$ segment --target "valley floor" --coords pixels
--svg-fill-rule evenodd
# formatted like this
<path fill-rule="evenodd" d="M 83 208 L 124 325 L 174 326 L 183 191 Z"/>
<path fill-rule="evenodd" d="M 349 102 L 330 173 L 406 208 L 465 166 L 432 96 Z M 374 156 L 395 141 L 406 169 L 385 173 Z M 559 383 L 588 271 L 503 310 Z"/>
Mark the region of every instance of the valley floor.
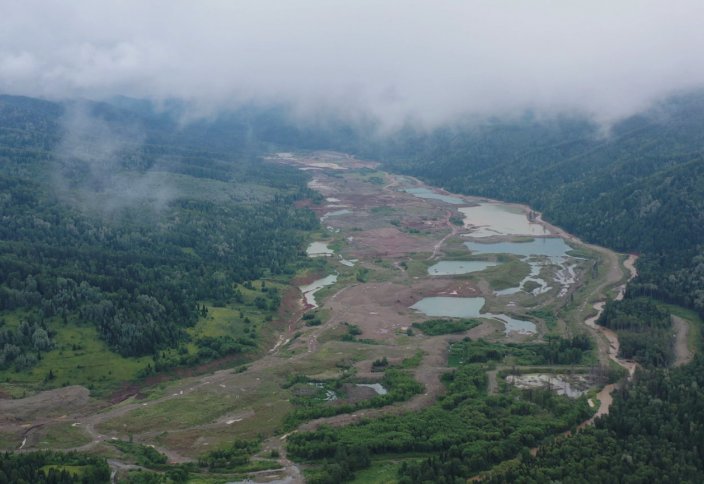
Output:
<path fill-rule="evenodd" d="M 423 392 L 401 403 L 306 421 L 292 432 L 328 425 L 347 425 L 362 419 L 417 410 L 432 404 L 444 389 L 439 376 L 451 370 L 448 360 L 449 343 L 467 337 L 497 342 L 541 342 L 546 335 L 569 337 L 586 333 L 598 343 L 592 364 L 571 370 L 591 378 L 597 365 L 608 366 L 610 360 L 633 373 L 634 363 L 619 359 L 616 334 L 594 324 L 605 299 L 621 297 L 624 283 L 634 276 L 634 257 L 626 258 L 604 248 L 588 245 L 546 222 L 525 206 L 450 194 L 409 177 L 382 172 L 375 163 L 360 161 L 346 155 L 324 152 L 311 154 L 281 154 L 274 157 L 278 162 L 292 164 L 312 173 L 311 187 L 326 199 L 323 203 L 304 202 L 322 218 L 322 228 L 313 238 L 328 247 L 331 253 L 313 258 L 311 271 L 296 278 L 279 316 L 284 329 L 266 355 L 241 369 L 228 369 L 153 386 L 116 404 L 93 400 L 84 387 L 67 387 L 16 400 L 0 400 L 0 444 L 4 447 L 25 450 L 51 448 L 88 450 L 109 456 L 116 471 L 125 467 L 119 454 L 109 443 L 112 438 L 152 445 L 175 463 L 188 461 L 235 438 L 264 437 L 262 455 L 276 455 L 281 467 L 252 475 L 257 480 L 285 479 L 288 483 L 302 481 L 301 469 L 286 458 L 284 419 L 293 407 L 292 395 L 284 383 L 294 375 L 304 375 L 313 380 L 327 380 L 353 370 L 359 382 L 378 383 L 383 373 L 371 372 L 373 362 L 385 357 L 391 365 L 420 354 L 412 376 L 425 387 Z M 464 333 L 428 337 L 412 325 L 435 317 L 410 308 L 423 299 L 435 297 L 485 299 L 480 313 L 471 317 L 480 323 Z M 535 240 L 562 238 L 570 247 L 568 255 L 544 256 L 470 252 L 464 242 L 495 244 Z M 482 271 L 450 275 L 432 275 L 428 269 L 439 261 L 488 261 L 493 264 Z M 458 208 L 490 206 L 502 218 L 500 228 L 473 223 L 469 210 L 463 220 Z M 675 316 L 677 365 L 690 361 L 693 355 L 687 344 L 688 321 Z M 604 384 L 594 377 L 591 392 L 599 401 L 597 415 L 609 411 L 611 385 L 596 393 Z M 305 298 L 297 288 L 334 274 L 337 280 Z M 527 324 L 517 331 L 495 315 L 503 315 Z M 308 327 L 302 315 L 314 312 L 322 324 Z M 495 369 L 489 376 L 489 392 L 496 392 L 498 375 Z M 512 228 L 510 224 L 519 218 L 522 222 Z"/>

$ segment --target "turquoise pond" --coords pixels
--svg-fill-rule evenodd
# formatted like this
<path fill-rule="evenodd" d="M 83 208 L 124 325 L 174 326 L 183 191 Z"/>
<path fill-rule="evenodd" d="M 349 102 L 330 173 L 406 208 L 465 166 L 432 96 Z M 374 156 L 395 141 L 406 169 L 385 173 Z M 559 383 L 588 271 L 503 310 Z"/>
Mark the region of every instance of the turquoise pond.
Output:
<path fill-rule="evenodd" d="M 524 257 L 533 256 L 564 257 L 571 248 L 561 237 L 540 237 L 528 242 L 501 242 L 491 243 L 465 242 L 464 245 L 470 250 L 473 255 L 492 254 L 501 254 L 506 253 Z"/>
<path fill-rule="evenodd" d="M 430 297 L 424 298 L 415 303 L 411 308 L 423 313 L 428 316 L 435 317 L 474 318 L 478 317 L 497 320 L 504 324 L 506 333 L 515 332 L 526 334 L 533 334 L 537 332 L 537 328 L 533 322 L 517 319 L 504 314 L 480 313 L 486 301 L 483 297 L 440 297 Z"/>
<path fill-rule="evenodd" d="M 498 265 L 498 262 L 482 261 L 441 261 L 428 268 L 428 274 L 436 276 L 451 275 L 459 275 L 482 271 L 490 267 Z"/>

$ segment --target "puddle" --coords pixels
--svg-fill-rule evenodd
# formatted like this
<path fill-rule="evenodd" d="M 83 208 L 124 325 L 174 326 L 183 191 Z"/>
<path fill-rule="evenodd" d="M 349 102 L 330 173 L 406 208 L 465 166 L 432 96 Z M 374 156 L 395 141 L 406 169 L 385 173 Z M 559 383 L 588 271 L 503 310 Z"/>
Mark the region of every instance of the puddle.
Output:
<path fill-rule="evenodd" d="M 327 401 L 333 401 L 337 400 L 337 395 L 334 391 L 330 390 L 325 390 L 325 396 L 324 400 Z M 317 383 L 313 382 L 309 384 L 320 389 L 324 389 L 324 384 L 322 383 Z"/>
<path fill-rule="evenodd" d="M 337 210 L 324 214 L 320 219 L 321 222 L 323 222 L 329 218 L 341 216 L 353 213 L 348 209 L 340 209 L 342 210 Z"/>
<path fill-rule="evenodd" d="M 358 261 L 358 259 L 353 259 L 347 260 L 341 257 L 340 258 L 340 263 L 344 265 L 349 267 L 353 267 Z"/>
<path fill-rule="evenodd" d="M 548 235 L 549 233 L 542 224 L 531 222 L 522 210 L 510 207 L 500 203 L 482 203 L 477 206 L 458 208 L 460 212 L 464 214 L 464 227 L 470 230 L 469 236 L 478 238 L 502 235 L 531 235 L 535 236 Z"/>
<path fill-rule="evenodd" d="M 337 280 L 337 274 L 332 274 L 317 280 L 307 285 L 301 286 L 299 288 L 303 294 L 304 300 L 307 306 L 314 308 L 318 307 L 315 297 L 315 293 L 321 289 L 327 286 L 334 284 Z"/>
<path fill-rule="evenodd" d="M 536 374 L 510 375 L 506 377 L 506 381 L 521 389 L 540 388 L 550 388 L 559 395 L 564 395 L 573 398 L 577 398 L 583 395 L 587 391 L 590 386 L 590 380 L 584 375 L 571 375 L 534 373 Z"/>
<path fill-rule="evenodd" d="M 440 296 L 436 297 L 427 297 L 420 300 L 410 307 L 431 317 L 451 317 L 462 318 L 479 317 L 481 308 L 485 305 L 485 299 L 482 297 L 449 297 Z"/>
<path fill-rule="evenodd" d="M 327 243 L 323 242 L 313 242 L 306 248 L 306 253 L 308 257 L 313 257 L 330 256 L 333 254 L 333 250 L 328 248 Z"/>
<path fill-rule="evenodd" d="M 388 392 L 386 388 L 382 385 L 379 383 L 367 384 L 363 383 L 359 383 L 355 386 L 362 387 L 367 387 L 372 389 L 379 395 L 386 395 Z"/>
<path fill-rule="evenodd" d="M 520 320 L 504 314 L 482 313 L 480 312 L 485 303 L 484 297 L 444 297 L 431 297 L 423 298 L 410 307 L 429 316 L 436 317 L 475 318 L 479 317 L 497 320 L 504 324 L 506 334 L 513 332 L 524 334 L 535 334 L 537 329 L 534 323 L 530 321 Z"/>

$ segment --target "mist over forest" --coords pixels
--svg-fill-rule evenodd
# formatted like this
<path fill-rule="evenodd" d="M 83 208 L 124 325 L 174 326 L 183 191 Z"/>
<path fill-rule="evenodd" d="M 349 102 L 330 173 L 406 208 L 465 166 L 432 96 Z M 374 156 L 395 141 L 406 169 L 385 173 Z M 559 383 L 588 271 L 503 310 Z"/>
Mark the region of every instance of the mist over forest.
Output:
<path fill-rule="evenodd" d="M 330 483 L 365 482 L 701 482 L 704 478 L 703 342 L 704 280 L 704 5 L 699 2 L 589 2 L 371 1 L 119 2 L 0 0 L 0 482 L 104 482 L 151 483 L 260 481 Z"/>

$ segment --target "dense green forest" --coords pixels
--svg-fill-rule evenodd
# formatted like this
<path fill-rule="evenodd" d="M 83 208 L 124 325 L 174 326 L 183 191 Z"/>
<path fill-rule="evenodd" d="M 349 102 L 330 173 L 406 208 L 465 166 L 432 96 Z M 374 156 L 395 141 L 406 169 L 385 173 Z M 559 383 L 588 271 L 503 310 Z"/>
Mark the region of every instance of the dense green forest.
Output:
<path fill-rule="evenodd" d="M 559 439 L 541 448 L 535 459 L 528 459 L 492 476 L 489 482 L 522 482 L 526 483 L 563 482 L 645 483 L 654 482 L 702 482 L 704 478 L 704 436 L 702 423 L 704 419 L 704 358 L 698 356 L 692 364 L 674 369 L 656 369 L 638 372 L 636 379 L 618 392 L 608 415 L 598 420 L 594 427 L 587 427 L 572 437 Z"/>
<path fill-rule="evenodd" d="M 80 453 L 65 453 L 45 451 L 19 454 L 4 453 L 0 455 L 0 482 L 4 483 L 27 484 L 102 483 L 110 481 L 110 470 L 107 463 L 104 459 Z"/>
<path fill-rule="evenodd" d="M 465 338 L 461 341 L 454 342 L 450 345 L 448 359 L 450 365 L 455 366 L 470 363 L 502 362 L 508 357 L 516 365 L 556 365 L 585 364 L 593 344 L 586 335 L 579 335 L 569 339 L 554 337 L 546 337 L 545 343 L 492 343 L 482 339 L 476 340 Z"/>
<path fill-rule="evenodd" d="M 189 339 L 183 329 L 194 325 L 207 312 L 202 300 L 219 306 L 239 297 L 233 285 L 255 279 L 291 273 L 291 264 L 299 257 L 305 231 L 318 226 L 313 212 L 295 208 L 295 201 L 309 195 L 304 174 L 292 168 L 263 163 L 252 154 L 255 147 L 234 135 L 225 144 L 212 142 L 224 134 L 205 132 L 201 126 L 179 130 L 175 120 L 99 104 L 59 104 L 25 98 L 1 97 L 0 102 L 0 272 L 0 368 L 28 369 L 54 346 L 54 336 L 69 324 L 93 326 L 111 349 L 125 356 L 150 355 L 166 348 L 175 348 Z M 253 341 L 232 339 L 228 341 L 199 340 L 204 355 L 217 356 L 246 349 Z M 274 287 L 255 302 L 277 309 L 279 298 Z M 158 192 L 167 186 L 169 193 Z"/>
<path fill-rule="evenodd" d="M 611 301 L 607 303 L 597 323 L 601 325 L 615 330 L 618 334 L 620 345 L 620 355 L 625 358 L 634 360 L 643 365 L 652 366 L 666 366 L 672 362 L 673 356 L 672 325 L 670 314 L 650 300 L 642 298 L 632 299 L 628 298 L 621 301 Z"/>

